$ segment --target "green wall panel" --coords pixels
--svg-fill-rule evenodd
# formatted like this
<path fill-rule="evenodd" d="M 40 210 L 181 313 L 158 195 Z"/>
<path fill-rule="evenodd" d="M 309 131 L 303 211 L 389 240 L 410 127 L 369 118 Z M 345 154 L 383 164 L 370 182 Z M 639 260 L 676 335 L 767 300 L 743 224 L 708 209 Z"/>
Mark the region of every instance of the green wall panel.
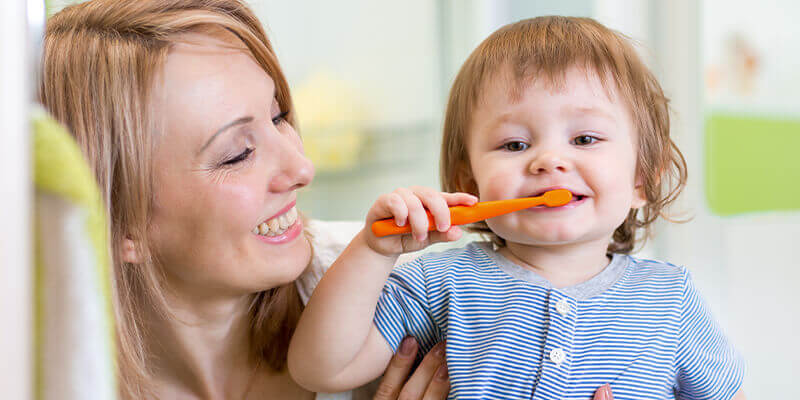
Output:
<path fill-rule="evenodd" d="M 800 119 L 740 115 L 729 113 L 714 112 L 707 115 L 705 132 L 706 168 L 706 198 L 712 212 L 719 215 L 730 215 L 761 211 L 800 210 Z"/>

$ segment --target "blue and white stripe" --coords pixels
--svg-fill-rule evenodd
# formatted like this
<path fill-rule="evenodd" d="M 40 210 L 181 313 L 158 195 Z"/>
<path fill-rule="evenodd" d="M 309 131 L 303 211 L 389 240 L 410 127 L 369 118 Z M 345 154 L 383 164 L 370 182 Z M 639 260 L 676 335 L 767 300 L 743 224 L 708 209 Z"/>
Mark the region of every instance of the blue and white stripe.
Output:
<path fill-rule="evenodd" d="M 405 335 L 414 335 L 426 352 L 439 341 L 447 339 L 447 360 L 451 383 L 450 399 L 590 399 L 597 388 L 606 383 L 611 383 L 615 399 L 728 399 L 739 389 L 743 376 L 743 362 L 726 338 L 697 293 L 686 269 L 662 262 L 638 259 L 624 255 L 615 255 L 612 264 L 617 265 L 620 274 L 603 291 L 584 299 L 567 288 L 555 289 L 546 284 L 521 278 L 498 266 L 497 257 L 489 245 L 473 243 L 463 248 L 425 255 L 399 268 L 390 277 L 376 309 L 375 324 L 395 351 Z"/>

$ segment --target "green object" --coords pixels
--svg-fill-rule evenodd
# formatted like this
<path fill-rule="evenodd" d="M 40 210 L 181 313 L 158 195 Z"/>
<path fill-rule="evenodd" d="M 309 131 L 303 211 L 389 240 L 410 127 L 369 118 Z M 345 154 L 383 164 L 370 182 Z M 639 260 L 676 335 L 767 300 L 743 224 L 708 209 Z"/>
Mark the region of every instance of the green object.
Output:
<path fill-rule="evenodd" d="M 723 216 L 762 211 L 800 210 L 800 156 L 797 145 L 800 141 L 800 119 L 748 115 L 718 112 L 713 112 L 707 116 L 705 133 L 706 193 L 708 204 L 712 212 Z"/>

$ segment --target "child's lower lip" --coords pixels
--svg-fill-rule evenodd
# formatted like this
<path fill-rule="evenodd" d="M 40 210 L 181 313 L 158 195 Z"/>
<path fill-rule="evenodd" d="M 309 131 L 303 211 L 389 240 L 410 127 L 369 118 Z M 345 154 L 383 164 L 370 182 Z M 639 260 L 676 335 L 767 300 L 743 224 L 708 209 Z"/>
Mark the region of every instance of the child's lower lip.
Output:
<path fill-rule="evenodd" d="M 302 218 L 297 218 L 296 222 L 283 233 L 284 234 L 273 236 L 255 235 L 259 240 L 265 243 L 274 245 L 287 243 L 292 241 L 298 237 L 302 233 L 303 229 Z"/>

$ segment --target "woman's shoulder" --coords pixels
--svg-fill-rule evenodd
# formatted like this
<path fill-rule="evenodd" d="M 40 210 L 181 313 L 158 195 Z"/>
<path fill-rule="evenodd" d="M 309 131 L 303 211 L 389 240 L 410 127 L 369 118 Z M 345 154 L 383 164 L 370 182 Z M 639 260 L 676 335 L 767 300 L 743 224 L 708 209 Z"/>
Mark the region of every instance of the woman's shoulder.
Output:
<path fill-rule="evenodd" d="M 304 304 L 308 301 L 309 297 L 327 269 L 362 228 L 364 223 L 356 221 L 333 221 L 307 220 L 306 233 L 312 247 L 312 259 L 305 271 L 299 276 L 296 282 L 301 298 Z"/>

